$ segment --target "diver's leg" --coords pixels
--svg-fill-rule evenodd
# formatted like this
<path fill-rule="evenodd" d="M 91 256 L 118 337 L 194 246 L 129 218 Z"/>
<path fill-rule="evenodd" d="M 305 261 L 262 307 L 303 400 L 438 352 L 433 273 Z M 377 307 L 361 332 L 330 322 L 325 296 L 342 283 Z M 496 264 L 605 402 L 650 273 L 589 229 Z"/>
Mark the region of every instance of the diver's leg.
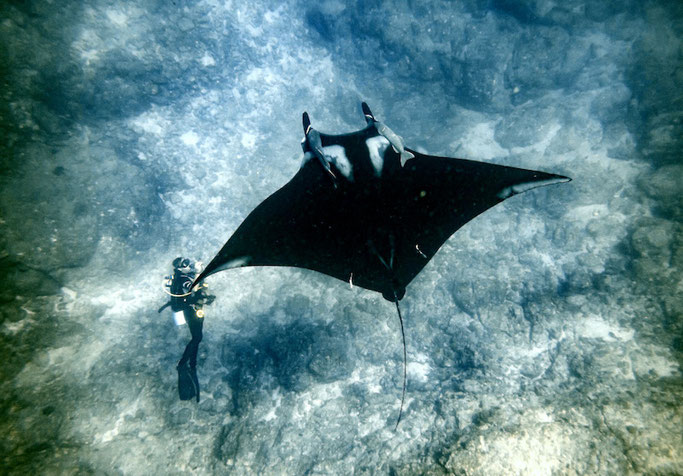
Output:
<path fill-rule="evenodd" d="M 193 324 L 193 319 L 196 319 L 194 313 L 192 309 L 186 309 L 183 311 L 186 322 L 190 328 L 192 338 L 185 348 L 183 355 L 178 363 L 177 367 L 181 367 L 185 366 L 190 359 L 193 354 L 195 355 L 195 363 L 196 361 L 196 346 L 194 343 L 194 335 L 195 333 L 192 328 Z"/>
<path fill-rule="evenodd" d="M 200 391 L 198 379 L 196 371 L 196 364 L 199 344 L 203 337 L 202 333 L 203 319 L 197 317 L 192 309 L 184 310 L 184 315 L 192 336 L 191 341 L 187 344 L 182 357 L 178 364 L 179 382 L 180 395 L 182 400 L 186 400 L 195 396 L 198 403 L 200 400 Z M 189 369 L 187 365 L 189 360 Z"/>
<path fill-rule="evenodd" d="M 179 396 L 181 400 L 189 400 L 194 397 L 198 397 L 198 388 L 196 384 L 196 373 L 191 371 L 191 370 L 188 366 L 188 362 L 191 358 L 193 354 L 196 354 L 196 345 L 193 338 L 186 346 L 183 354 L 177 366 L 178 378 L 178 384 Z M 185 309 L 183 312 L 186 322 L 191 326 L 191 320 L 194 315 L 193 309 Z M 193 378 L 193 372 L 195 377 Z"/>
<path fill-rule="evenodd" d="M 190 330 L 192 335 L 192 339 L 188 347 L 192 344 L 189 357 L 190 367 L 190 375 L 194 384 L 196 392 L 196 401 L 200 402 L 200 388 L 196 370 L 198 349 L 203 336 L 203 318 L 200 318 L 193 316 L 192 320 L 187 322 L 190 324 Z"/>
<path fill-rule="evenodd" d="M 197 357 L 199 345 L 202 340 L 203 336 L 203 318 L 198 318 L 195 315 L 188 323 L 191 331 L 192 339 L 188 347 L 192 345 L 189 356 L 190 368 L 196 368 L 197 361 Z"/>

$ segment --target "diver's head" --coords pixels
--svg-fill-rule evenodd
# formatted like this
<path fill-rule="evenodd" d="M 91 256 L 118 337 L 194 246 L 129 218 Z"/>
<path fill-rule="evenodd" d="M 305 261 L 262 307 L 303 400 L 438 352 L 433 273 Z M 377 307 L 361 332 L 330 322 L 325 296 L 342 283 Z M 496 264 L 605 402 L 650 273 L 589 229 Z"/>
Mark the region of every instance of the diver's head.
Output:
<path fill-rule="evenodd" d="M 173 260 L 173 264 L 174 270 L 184 273 L 191 273 L 193 270 L 193 265 L 192 261 L 188 258 L 179 257 Z"/>

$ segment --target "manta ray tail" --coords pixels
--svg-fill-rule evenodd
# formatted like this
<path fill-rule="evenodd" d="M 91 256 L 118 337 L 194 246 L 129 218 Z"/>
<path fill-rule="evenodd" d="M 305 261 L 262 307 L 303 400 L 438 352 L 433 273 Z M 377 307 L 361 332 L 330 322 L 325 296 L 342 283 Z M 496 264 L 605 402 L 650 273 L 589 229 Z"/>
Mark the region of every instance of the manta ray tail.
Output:
<path fill-rule="evenodd" d="M 402 337 L 403 347 L 403 384 L 402 393 L 401 404 L 397 421 L 394 430 L 396 430 L 401 420 L 405 397 L 407 377 L 407 357 L 405 336 L 404 329 L 403 321 L 400 309 L 398 297 L 394 291 L 395 303 L 399 319 Z"/>

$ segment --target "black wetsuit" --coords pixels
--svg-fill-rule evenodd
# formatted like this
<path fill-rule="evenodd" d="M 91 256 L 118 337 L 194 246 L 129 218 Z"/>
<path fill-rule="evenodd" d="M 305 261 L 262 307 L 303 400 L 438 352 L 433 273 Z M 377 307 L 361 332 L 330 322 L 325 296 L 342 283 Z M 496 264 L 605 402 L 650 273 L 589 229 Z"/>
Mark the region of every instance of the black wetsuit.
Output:
<path fill-rule="evenodd" d="M 194 305 L 204 297 L 203 290 L 184 296 L 190 292 L 190 288 L 194 279 L 194 275 L 181 273 L 179 270 L 175 270 L 171 287 L 171 306 L 174 312 L 182 311 L 192 337 L 190 341 L 187 345 L 177 367 L 183 367 L 188 361 L 192 369 L 196 369 L 198 349 L 203 336 L 203 317 L 198 317 Z"/>
<path fill-rule="evenodd" d="M 211 304 L 215 297 L 208 294 L 203 286 L 191 293 L 192 283 L 195 277 L 195 272 L 185 273 L 176 267 L 170 283 L 170 290 L 171 298 L 169 302 L 161 307 L 158 313 L 170 305 L 174 313 L 182 312 L 191 334 L 191 340 L 187 345 L 177 366 L 179 396 L 181 400 L 188 400 L 195 397 L 198 403 L 200 399 L 200 389 L 196 370 L 198 349 L 203 336 L 203 305 Z"/>

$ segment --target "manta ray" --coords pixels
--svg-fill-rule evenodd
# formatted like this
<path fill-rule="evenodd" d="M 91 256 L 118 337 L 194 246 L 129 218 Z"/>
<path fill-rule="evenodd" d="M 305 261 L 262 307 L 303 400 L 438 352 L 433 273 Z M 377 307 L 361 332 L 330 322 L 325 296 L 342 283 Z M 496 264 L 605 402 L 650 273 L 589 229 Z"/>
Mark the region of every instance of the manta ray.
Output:
<path fill-rule="evenodd" d="M 430 261 L 448 238 L 469 221 L 495 205 L 513 196 L 538 187 L 570 181 L 566 176 L 469 160 L 428 155 L 406 147 L 401 137 L 375 118 L 367 104 L 361 103 L 367 126 L 358 131 L 341 134 L 325 134 L 313 129 L 308 114 L 303 114 L 303 159 L 299 170 L 290 181 L 263 201 L 250 213 L 194 282 L 193 288 L 217 271 L 248 266 L 285 266 L 309 269 L 381 294 L 387 300 L 395 303 L 400 323 L 404 354 L 402 399 L 396 426 L 400 423 L 406 388 L 406 344 L 399 302 L 404 296 L 408 285 Z"/>

